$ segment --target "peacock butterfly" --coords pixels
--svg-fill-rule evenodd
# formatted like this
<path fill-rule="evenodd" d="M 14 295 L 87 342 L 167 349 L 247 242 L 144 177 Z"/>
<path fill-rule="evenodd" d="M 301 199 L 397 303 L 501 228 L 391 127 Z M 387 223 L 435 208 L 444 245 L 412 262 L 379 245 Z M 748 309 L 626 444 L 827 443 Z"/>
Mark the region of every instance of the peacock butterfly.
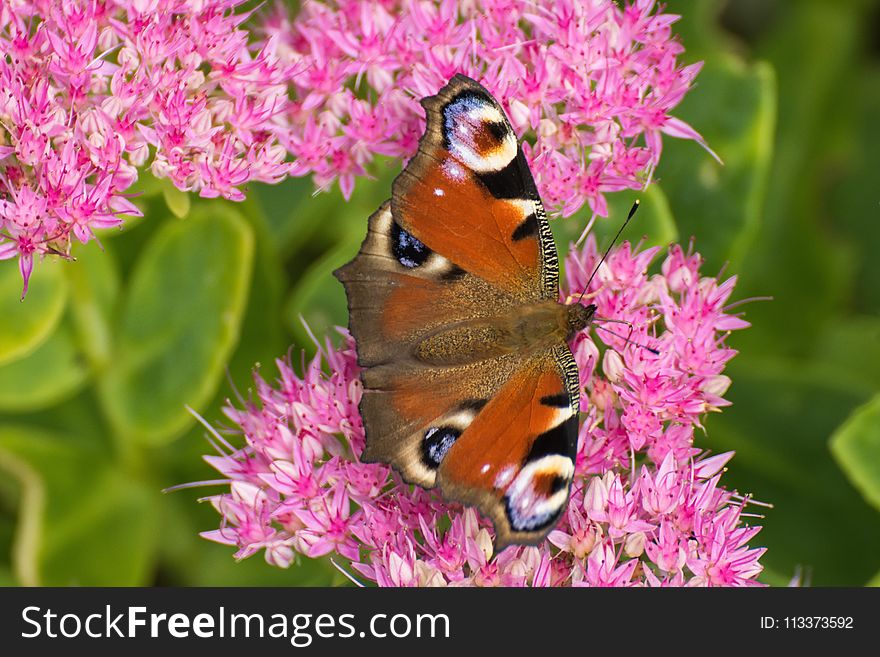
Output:
<path fill-rule="evenodd" d="M 512 544 L 536 544 L 545 538 L 565 510 L 575 469 L 580 389 L 578 370 L 566 341 L 591 322 L 596 306 L 559 303 L 558 258 L 548 221 L 521 147 L 501 106 L 478 82 L 458 74 L 436 95 L 422 100 L 428 122 L 417 153 L 393 183 L 392 196 L 369 218 L 367 235 L 355 259 L 334 273 L 347 290 L 350 330 L 355 339 L 364 391 L 360 406 L 366 437 L 363 461 L 388 463 L 408 482 L 428 488 L 439 486 L 444 498 L 475 506 L 494 520 L 497 550 Z"/>

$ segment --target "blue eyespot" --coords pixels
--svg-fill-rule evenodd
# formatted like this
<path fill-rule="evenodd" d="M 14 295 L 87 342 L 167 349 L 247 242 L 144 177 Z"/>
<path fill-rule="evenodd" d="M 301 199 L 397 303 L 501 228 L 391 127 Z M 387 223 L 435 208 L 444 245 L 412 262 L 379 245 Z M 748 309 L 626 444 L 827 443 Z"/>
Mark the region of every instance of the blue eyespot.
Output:
<path fill-rule="evenodd" d="M 430 249 L 412 235 L 404 230 L 396 222 L 392 222 L 391 239 L 392 251 L 394 256 L 402 266 L 411 269 L 423 265 L 431 253 Z"/>
<path fill-rule="evenodd" d="M 426 465 L 435 470 L 440 464 L 448 451 L 461 434 L 459 430 L 452 427 L 431 427 L 426 431 L 423 442 L 423 458 Z"/>

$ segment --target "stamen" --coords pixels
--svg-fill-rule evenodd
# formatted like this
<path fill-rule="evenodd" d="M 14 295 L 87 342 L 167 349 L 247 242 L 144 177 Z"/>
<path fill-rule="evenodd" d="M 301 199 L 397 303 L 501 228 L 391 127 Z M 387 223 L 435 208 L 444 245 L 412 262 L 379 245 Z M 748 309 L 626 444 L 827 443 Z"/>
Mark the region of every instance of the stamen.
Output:
<path fill-rule="evenodd" d="M 232 453 L 238 450 L 225 440 L 207 420 L 191 407 L 189 405 L 185 405 L 185 407 L 190 414 L 194 416 L 199 423 L 203 425 L 206 429 L 215 439 Z M 221 451 L 220 452 L 222 456 L 228 456 Z"/>
<path fill-rule="evenodd" d="M 365 584 L 357 579 L 338 564 L 332 557 L 330 561 L 332 565 L 348 579 L 357 586 L 361 588 L 365 588 Z"/>
<path fill-rule="evenodd" d="M 775 297 L 769 296 L 756 296 L 736 301 L 722 308 L 723 311 L 726 312 L 739 306 L 750 302 L 757 301 L 773 301 Z"/>
<path fill-rule="evenodd" d="M 162 493 L 169 493 L 181 490 L 192 488 L 219 485 L 229 485 L 232 481 L 228 479 L 218 479 L 216 480 L 207 480 L 180 484 L 168 487 L 161 490 Z"/>
<path fill-rule="evenodd" d="M 588 223 L 578 239 L 574 245 L 579 247 L 584 241 L 591 230 L 593 226 L 598 215 L 594 212 L 591 217 Z"/>

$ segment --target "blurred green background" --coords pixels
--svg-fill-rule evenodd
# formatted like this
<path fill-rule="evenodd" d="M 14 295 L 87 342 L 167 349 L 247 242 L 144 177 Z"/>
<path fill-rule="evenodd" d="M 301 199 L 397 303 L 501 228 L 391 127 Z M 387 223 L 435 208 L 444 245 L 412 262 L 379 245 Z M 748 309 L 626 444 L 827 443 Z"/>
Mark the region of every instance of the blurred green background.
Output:
<path fill-rule="evenodd" d="M 124 229 L 76 251 L 77 262 L 39 262 L 25 303 L 19 303 L 20 279 L 14 262 L 0 263 L 0 579 L 6 585 L 278 585 L 343 583 L 342 577 L 325 562 L 304 561 L 288 570 L 271 569 L 259 556 L 235 564 L 230 548 L 199 539 L 197 532 L 217 528 L 218 515 L 196 499 L 218 488 L 161 493 L 167 486 L 216 476 L 199 458 L 210 449 L 184 403 L 196 408 L 211 422 L 221 422 L 221 404 L 236 388 L 247 395 L 255 362 L 271 380 L 276 359 L 290 348 L 311 348 L 300 315 L 319 335 L 346 321 L 343 291 L 329 273 L 353 255 L 364 234 L 366 218 L 387 195 L 398 163 L 378 165 L 375 180 L 359 180 L 353 201 L 345 204 L 337 190 L 315 197 L 307 180 L 291 180 L 276 187 L 252 186 L 243 205 L 196 199 L 150 178 L 141 182 L 145 219 L 127 222 Z M 694 143 L 665 139 L 661 167 L 629 237 L 641 230 L 654 243 L 694 240 L 706 259 L 704 272 L 740 275 L 735 297 L 774 296 L 743 307 L 754 326 L 729 338 L 740 354 L 730 365 L 732 407 L 708 419 L 703 448 L 738 451 L 725 477 L 726 485 L 771 503 L 753 545 L 767 545 L 762 581 L 783 586 L 797 573 L 814 585 L 880 585 L 880 173 L 880 2 L 864 0 L 701 0 L 669 0 L 667 10 L 684 15 L 677 29 L 686 47 L 685 62 L 705 60 L 705 67 L 676 115 L 692 124 L 726 163 L 722 168 Z M 584 215 L 553 223 L 559 240 L 568 240 L 583 228 Z M 599 232 L 616 228 L 633 195 L 614 196 L 612 216 Z"/>

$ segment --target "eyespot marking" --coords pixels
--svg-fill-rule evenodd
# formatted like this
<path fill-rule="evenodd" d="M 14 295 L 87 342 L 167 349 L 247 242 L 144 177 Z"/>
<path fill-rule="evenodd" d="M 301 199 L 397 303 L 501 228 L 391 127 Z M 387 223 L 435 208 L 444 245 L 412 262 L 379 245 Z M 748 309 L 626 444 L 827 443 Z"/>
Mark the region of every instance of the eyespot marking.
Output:
<path fill-rule="evenodd" d="M 493 136 L 495 140 L 499 142 L 503 141 L 509 132 L 506 123 L 499 121 L 494 122 L 489 122 L 485 124 L 485 126 L 489 133 Z"/>
<path fill-rule="evenodd" d="M 529 462 L 519 473 L 510 485 L 504 497 L 505 512 L 512 528 L 516 531 L 536 531 L 541 530 L 555 523 L 562 511 L 568 498 L 569 487 L 574 473 L 574 464 L 572 459 L 558 454 L 546 456 L 538 460 Z"/>
<path fill-rule="evenodd" d="M 456 409 L 435 420 L 435 425 L 430 427 L 426 430 L 422 440 L 422 463 L 427 469 L 434 471 L 438 468 L 448 452 L 455 442 L 473 421 L 476 415 L 488 401 L 484 399 L 468 399 L 461 402 Z"/>
<path fill-rule="evenodd" d="M 443 426 L 445 427 L 431 427 L 425 433 L 423 443 L 423 460 L 426 466 L 432 469 L 437 469 L 449 450 L 461 434 L 461 431 L 453 427 Z"/>
<path fill-rule="evenodd" d="M 482 173 L 502 170 L 515 158 L 518 150 L 517 141 L 503 112 L 487 94 L 476 90 L 465 90 L 458 94 L 442 108 L 443 122 L 441 128 L 444 145 L 454 157 L 478 174 Z"/>
<path fill-rule="evenodd" d="M 394 220 L 391 227 L 391 246 L 393 254 L 400 264 L 408 269 L 412 269 L 423 265 L 432 253 L 431 250 L 415 237 L 406 231 Z"/>

